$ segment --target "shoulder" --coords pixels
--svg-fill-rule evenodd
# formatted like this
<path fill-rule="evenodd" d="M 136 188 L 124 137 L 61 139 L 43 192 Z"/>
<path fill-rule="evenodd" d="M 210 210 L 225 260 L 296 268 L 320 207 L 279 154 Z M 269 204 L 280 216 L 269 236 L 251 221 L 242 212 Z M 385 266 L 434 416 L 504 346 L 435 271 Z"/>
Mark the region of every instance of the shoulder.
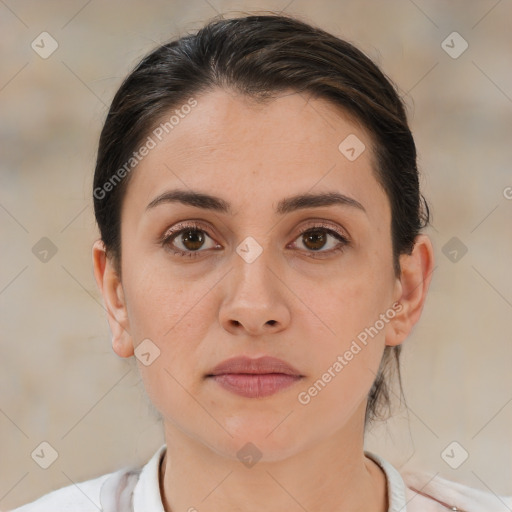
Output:
<path fill-rule="evenodd" d="M 33 501 L 11 511 L 12 512 L 40 512 L 52 510 L 56 512 L 68 510 L 75 512 L 97 512 L 101 507 L 99 498 L 101 486 L 113 474 L 109 473 L 93 479 L 66 486 L 48 493 Z"/>
<path fill-rule="evenodd" d="M 512 496 L 501 496 L 489 491 L 485 491 L 441 477 L 437 474 L 421 470 L 409 470 L 400 472 L 406 487 L 407 512 L 445 512 L 449 510 L 457 510 L 467 512 L 503 512 L 512 509 Z"/>
<path fill-rule="evenodd" d="M 72 484 L 50 492 L 31 502 L 8 512 L 96 512 L 100 511 L 107 512 L 117 510 L 119 502 L 129 498 L 141 469 L 124 468 L 115 472 L 109 473 L 93 479 Z"/>

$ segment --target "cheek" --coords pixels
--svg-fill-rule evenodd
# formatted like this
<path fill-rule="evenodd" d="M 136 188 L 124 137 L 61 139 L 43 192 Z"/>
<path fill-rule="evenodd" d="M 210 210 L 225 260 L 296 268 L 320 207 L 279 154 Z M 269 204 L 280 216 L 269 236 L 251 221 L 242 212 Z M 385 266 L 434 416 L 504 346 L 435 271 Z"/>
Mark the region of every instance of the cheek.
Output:
<path fill-rule="evenodd" d="M 136 355 L 146 351 L 143 344 L 138 349 L 140 343 L 145 343 L 157 356 L 150 365 L 143 365 L 144 358 L 136 358 L 139 369 L 145 383 L 148 394 L 155 398 L 155 393 L 162 396 L 180 396 L 178 382 L 188 386 L 191 382 L 191 368 L 198 372 L 198 365 L 201 360 L 202 340 L 206 339 L 208 330 L 214 321 L 214 308 L 205 293 L 211 286 L 205 280 L 189 281 L 178 278 L 168 270 L 160 271 L 158 265 L 148 265 L 137 274 L 125 275 L 125 292 L 130 332 L 134 345 Z"/>
<path fill-rule="evenodd" d="M 136 343 L 146 337 L 153 338 L 163 344 L 167 344 L 175 338 L 177 332 L 182 331 L 185 324 L 194 329 L 198 325 L 190 321 L 195 315 L 204 314 L 205 302 L 201 303 L 200 299 L 204 292 L 205 283 L 184 280 L 174 275 L 172 269 L 154 264 L 146 267 L 128 277 L 126 285 L 127 308 L 132 337 Z"/>
<path fill-rule="evenodd" d="M 368 328 L 361 328 L 365 323 L 362 319 L 371 316 L 367 310 L 354 317 L 349 314 L 338 316 L 336 327 L 339 331 L 339 335 L 317 339 L 317 348 L 310 354 L 314 369 L 297 395 L 298 407 L 303 409 L 303 421 L 316 421 L 315 418 L 322 417 L 323 424 L 322 429 L 333 432 L 348 420 L 366 398 L 376 377 L 384 349 L 384 329 L 375 331 Z"/>
<path fill-rule="evenodd" d="M 367 268 L 361 263 L 357 268 L 352 267 L 332 278 L 314 294 L 311 290 L 304 296 L 308 297 L 308 305 L 323 322 L 323 338 L 326 344 L 341 349 L 350 345 L 350 341 L 373 325 L 386 310 L 390 308 L 393 288 L 390 280 L 382 277 L 386 272 Z"/>
<path fill-rule="evenodd" d="M 194 405 L 191 395 L 195 396 L 199 391 L 199 380 L 197 376 L 201 369 L 199 363 L 202 346 L 201 341 L 205 336 L 204 330 L 208 324 L 205 304 L 198 301 L 201 295 L 199 289 L 195 292 L 188 289 L 186 294 L 182 289 L 174 287 L 160 279 L 146 279 L 140 281 L 138 290 L 132 290 L 129 317 L 132 337 L 134 342 L 138 368 L 143 382 L 146 393 L 156 409 L 168 420 L 172 417 L 187 417 Z M 147 352 L 151 353 L 149 357 L 137 357 Z M 151 364 L 145 364 L 149 358 Z M 200 316 L 204 321 L 197 321 Z"/>
<path fill-rule="evenodd" d="M 377 374 L 385 344 L 385 332 L 390 320 L 389 316 L 385 316 L 392 305 L 387 303 L 391 296 L 389 281 L 382 278 L 382 273 L 372 271 L 367 268 L 359 272 L 352 268 L 346 274 L 342 272 L 319 292 L 313 293 L 309 291 L 307 304 L 311 310 L 304 321 L 303 330 L 309 332 L 309 355 L 313 372 L 305 387 L 313 385 L 306 393 L 303 402 L 311 401 L 319 404 L 337 404 L 341 407 L 340 414 L 344 414 L 363 399 L 367 394 Z M 311 312 L 317 313 L 318 320 Z"/>

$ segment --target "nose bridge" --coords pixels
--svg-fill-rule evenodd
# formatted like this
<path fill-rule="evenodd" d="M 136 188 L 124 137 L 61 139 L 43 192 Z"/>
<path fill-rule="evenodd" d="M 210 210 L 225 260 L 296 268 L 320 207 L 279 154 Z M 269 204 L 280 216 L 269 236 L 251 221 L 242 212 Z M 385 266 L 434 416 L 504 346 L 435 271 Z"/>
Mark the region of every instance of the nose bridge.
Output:
<path fill-rule="evenodd" d="M 269 269 L 272 268 L 272 259 L 271 250 L 269 243 L 270 237 L 260 237 L 258 242 L 253 236 L 247 236 L 236 248 L 236 254 L 234 257 L 234 270 L 232 277 L 234 284 L 237 293 L 251 297 L 251 301 L 259 298 L 259 301 L 269 301 L 275 291 L 273 281 L 275 277 L 274 273 Z"/>
<path fill-rule="evenodd" d="M 278 258 L 273 257 L 272 250 L 269 243 L 271 237 L 263 237 L 258 241 L 252 237 L 246 237 L 236 248 L 236 253 L 233 254 L 233 268 L 228 277 L 228 283 L 223 303 L 220 312 L 220 321 L 226 329 L 231 330 L 234 326 L 244 329 L 252 334 L 257 334 L 271 327 L 274 329 L 283 327 L 289 320 L 289 311 L 279 281 L 276 276 L 278 272 L 276 267 Z"/>

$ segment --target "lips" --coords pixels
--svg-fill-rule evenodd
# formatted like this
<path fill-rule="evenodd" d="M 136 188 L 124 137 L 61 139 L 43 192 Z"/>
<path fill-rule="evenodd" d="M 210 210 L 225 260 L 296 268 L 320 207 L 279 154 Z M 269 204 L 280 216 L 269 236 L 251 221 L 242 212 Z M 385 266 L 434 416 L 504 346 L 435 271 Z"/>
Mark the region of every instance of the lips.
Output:
<path fill-rule="evenodd" d="M 283 360 L 269 356 L 265 356 L 255 359 L 244 356 L 240 356 L 229 359 L 222 362 L 213 368 L 211 372 L 206 376 L 211 376 L 227 374 L 282 374 L 300 377 L 303 377 L 298 370 Z"/>
<path fill-rule="evenodd" d="M 297 369 L 280 359 L 268 356 L 253 359 L 244 356 L 229 359 L 216 366 L 206 377 L 210 378 L 227 391 L 248 398 L 261 398 L 269 396 L 294 384 L 304 377 Z"/>

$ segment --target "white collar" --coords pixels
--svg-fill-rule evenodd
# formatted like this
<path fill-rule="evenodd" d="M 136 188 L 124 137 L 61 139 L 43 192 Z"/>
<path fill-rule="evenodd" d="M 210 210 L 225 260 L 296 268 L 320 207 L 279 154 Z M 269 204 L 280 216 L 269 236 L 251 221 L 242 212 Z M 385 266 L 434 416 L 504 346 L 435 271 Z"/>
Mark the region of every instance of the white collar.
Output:
<path fill-rule="evenodd" d="M 364 451 L 365 455 L 370 458 L 380 466 L 386 475 L 388 496 L 389 505 L 388 512 L 404 512 L 406 509 L 406 489 L 404 481 L 401 475 L 395 467 L 390 463 L 378 455 L 368 451 Z"/>
<path fill-rule="evenodd" d="M 161 460 L 166 450 L 166 444 L 163 444 L 142 469 L 138 480 L 133 492 L 133 512 L 165 512 L 162 502 L 159 483 L 159 468 Z"/>

